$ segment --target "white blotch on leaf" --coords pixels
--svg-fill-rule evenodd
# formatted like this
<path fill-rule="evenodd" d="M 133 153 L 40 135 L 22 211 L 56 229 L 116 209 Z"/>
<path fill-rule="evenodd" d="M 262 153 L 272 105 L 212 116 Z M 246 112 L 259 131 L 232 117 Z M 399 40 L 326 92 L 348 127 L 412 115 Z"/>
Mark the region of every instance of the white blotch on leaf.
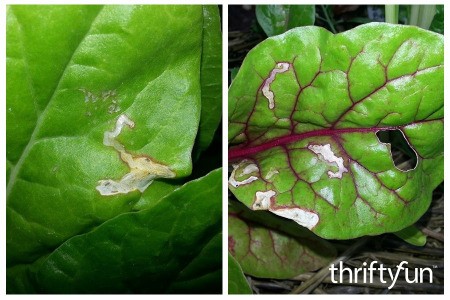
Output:
<path fill-rule="evenodd" d="M 291 64 L 284 62 L 280 62 L 282 63 L 277 63 L 276 67 L 272 70 L 268 78 L 266 79 L 265 80 L 262 88 L 262 92 L 264 96 L 268 99 L 269 103 L 269 109 L 274 109 L 275 105 L 274 98 L 274 93 L 270 90 L 270 86 L 271 84 L 275 79 L 276 74 L 285 72 L 289 69 L 290 65 Z"/>
<path fill-rule="evenodd" d="M 92 108 L 94 111 L 99 110 L 107 109 L 108 114 L 113 114 L 119 112 L 121 109 L 117 102 L 117 94 L 116 90 L 108 90 L 96 93 L 88 90 L 84 88 L 77 89 L 84 94 L 84 100 L 86 104 L 86 110 L 87 108 L 86 116 L 92 116 Z"/>
<path fill-rule="evenodd" d="M 236 177 L 241 177 L 259 171 L 259 169 L 256 164 L 250 164 L 246 165 L 241 173 L 237 176 L 236 175 L 237 170 L 242 166 L 248 162 L 247 160 L 243 160 L 238 164 L 233 164 L 233 170 L 230 176 L 229 180 L 229 184 L 236 188 L 242 185 L 250 183 L 256 180 L 258 180 L 258 177 L 254 176 L 250 176 L 250 177 L 241 181 L 237 181 Z"/>
<path fill-rule="evenodd" d="M 275 175 L 280 173 L 279 172 L 278 170 L 275 170 L 271 168 L 267 174 L 266 173 L 265 179 L 269 180 L 270 179 Z"/>
<path fill-rule="evenodd" d="M 316 154 L 323 160 L 328 163 L 333 164 L 334 164 L 338 167 L 338 171 L 336 172 L 328 171 L 327 175 L 328 173 L 329 178 L 342 178 L 342 174 L 349 171 L 348 170 L 344 165 L 342 157 L 337 157 L 331 149 L 331 145 L 329 144 L 325 144 L 327 145 L 310 145 L 309 144 L 308 149 L 312 151 Z"/>
<path fill-rule="evenodd" d="M 112 104 L 108 107 L 108 113 L 112 114 L 120 111 L 120 107 L 118 106 L 114 103 Z"/>
<path fill-rule="evenodd" d="M 134 122 L 125 115 L 120 115 L 117 120 L 116 125 L 113 131 L 106 131 L 104 134 L 103 144 L 112 147 L 119 152 L 121 159 L 130 167 L 130 172 L 126 174 L 118 181 L 110 179 L 102 180 L 98 181 L 99 185 L 95 188 L 101 193 L 99 194 L 106 196 L 120 194 L 125 194 L 137 190 L 142 192 L 157 178 L 171 178 L 175 177 L 175 173 L 166 166 L 152 161 L 149 157 L 143 156 L 134 156 L 126 151 L 125 147 L 115 139 L 121 132 L 124 126 L 132 128 L 135 126 Z"/>
<path fill-rule="evenodd" d="M 253 202 L 252 209 L 255 210 L 267 210 L 275 214 L 285 218 L 290 219 L 294 221 L 300 225 L 306 227 L 310 230 L 316 226 L 319 221 L 319 216 L 314 212 L 303 209 L 297 207 L 289 208 L 282 208 L 272 207 L 272 203 L 271 199 L 276 195 L 276 192 L 272 190 L 266 191 L 257 191 L 255 195 L 255 201 Z"/>
<path fill-rule="evenodd" d="M 281 209 L 269 210 L 275 214 L 285 218 L 290 219 L 294 221 L 300 225 L 305 227 L 311 230 L 312 228 L 316 226 L 319 221 L 319 217 L 316 213 L 306 210 L 299 208 L 283 208 Z"/>
<path fill-rule="evenodd" d="M 250 174 L 254 172 L 258 172 L 259 170 L 259 169 L 256 164 L 250 164 L 246 166 L 239 177 Z"/>
<path fill-rule="evenodd" d="M 257 191 L 255 195 L 256 197 L 252 207 L 253 210 L 266 210 L 270 209 L 270 199 L 277 194 L 276 193 L 276 192 L 272 190 L 268 190 L 270 191 L 260 192 L 262 191 Z"/>
<path fill-rule="evenodd" d="M 289 118 L 279 118 L 278 120 L 279 122 L 290 123 L 292 120 Z"/>
<path fill-rule="evenodd" d="M 321 189 L 320 189 L 318 193 L 329 203 L 333 205 L 335 205 L 333 189 L 332 188 L 327 186 Z"/>

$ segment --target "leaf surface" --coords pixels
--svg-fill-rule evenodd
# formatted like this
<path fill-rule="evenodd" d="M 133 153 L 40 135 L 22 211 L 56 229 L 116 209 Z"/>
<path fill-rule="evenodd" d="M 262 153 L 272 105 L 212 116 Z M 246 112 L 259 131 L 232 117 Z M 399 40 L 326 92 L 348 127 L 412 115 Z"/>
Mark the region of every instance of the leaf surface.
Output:
<path fill-rule="evenodd" d="M 202 86 L 208 86 L 207 80 L 201 82 L 201 69 L 204 32 L 217 29 L 217 13 L 210 16 L 210 26 L 204 26 L 203 6 L 29 6 L 8 6 L 7 15 L 7 222 L 7 256 L 8 278 L 20 267 L 25 271 L 35 262 L 39 262 L 72 237 L 86 233 L 123 213 L 156 207 L 163 198 L 184 183 L 182 178 L 191 174 L 192 167 L 191 156 L 200 121 Z M 134 127 L 124 125 L 113 140 L 121 145 L 133 159 L 150 159 L 173 174 L 170 178 L 156 178 L 148 188 L 115 195 L 102 195 L 97 188 L 101 180 L 119 180 L 133 169 L 115 147 L 105 144 L 105 133 L 113 134 L 123 116 L 134 122 Z M 217 68 L 215 59 L 208 64 L 213 70 Z M 92 250 L 93 256 L 102 254 Z"/>
<path fill-rule="evenodd" d="M 104 223 L 91 232 L 73 237 L 48 256 L 40 260 L 30 267 L 21 279 L 20 286 L 31 286 L 41 293 L 162 293 L 170 291 L 183 293 L 200 292 L 220 293 L 221 289 L 221 246 L 221 170 L 218 169 L 201 178 L 188 183 L 166 197 L 153 207 L 136 212 L 124 213 Z M 20 272 L 20 266 L 16 266 L 12 271 Z M 202 288 L 198 282 L 210 285 Z"/>
<path fill-rule="evenodd" d="M 253 212 L 231 201 L 228 218 L 229 228 L 228 234 L 229 252 L 239 263 L 246 274 L 258 277 L 266 278 L 289 279 L 308 271 L 313 271 L 327 264 L 336 254 L 335 247 L 304 228 L 299 229 L 294 222 L 287 222 L 267 212 Z"/>
<path fill-rule="evenodd" d="M 255 11 L 258 22 L 269 37 L 283 33 L 290 29 L 301 26 L 313 25 L 315 21 L 315 5 L 257 5 Z"/>
<path fill-rule="evenodd" d="M 430 30 L 441 34 L 444 34 L 444 5 L 436 5 L 436 13 L 434 17 L 430 26 Z"/>
<path fill-rule="evenodd" d="M 257 46 L 247 56 L 229 91 L 229 159 L 233 164 L 229 187 L 239 200 L 254 210 L 264 209 L 293 220 L 322 237 L 344 239 L 398 231 L 414 223 L 426 210 L 430 203 L 433 189 L 443 180 L 443 39 L 441 35 L 410 26 L 370 23 L 336 35 L 317 27 L 306 27 L 294 29 L 282 35 L 268 39 Z M 399 130 L 417 155 L 417 164 L 409 171 L 400 170 L 393 163 L 389 144 L 381 143 L 375 133 L 383 130 Z"/>
<path fill-rule="evenodd" d="M 216 294 L 222 292 L 222 233 L 217 230 L 217 234 L 206 244 L 198 255 L 180 272 L 167 291 L 167 293 L 173 294 L 177 294 L 181 293 L 186 294 Z M 215 183 L 219 186 L 219 180 Z"/>
<path fill-rule="evenodd" d="M 232 255 L 228 254 L 228 294 L 252 294 L 252 291 L 248 283 L 238 262 L 234 259 Z"/>
<path fill-rule="evenodd" d="M 198 147 L 197 156 L 208 147 L 212 140 L 215 132 L 221 120 L 222 92 L 222 75 L 221 71 L 222 57 L 222 38 L 221 34 L 219 10 L 217 6 L 209 5 L 203 6 L 203 37 L 201 71 L 201 115 L 199 129 L 196 142 Z"/>
<path fill-rule="evenodd" d="M 399 231 L 394 233 L 396 236 L 408 243 L 415 246 L 420 246 L 420 247 L 425 245 L 427 241 L 427 236 L 418 229 L 415 225 L 411 225 Z"/>

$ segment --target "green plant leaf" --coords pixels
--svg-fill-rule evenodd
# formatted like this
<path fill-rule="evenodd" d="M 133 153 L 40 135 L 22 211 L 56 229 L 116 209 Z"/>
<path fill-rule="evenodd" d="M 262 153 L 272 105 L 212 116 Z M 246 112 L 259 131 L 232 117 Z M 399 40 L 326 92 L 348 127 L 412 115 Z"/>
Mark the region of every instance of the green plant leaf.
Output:
<path fill-rule="evenodd" d="M 415 246 L 423 246 L 426 244 L 427 240 L 427 236 L 419 230 L 416 226 L 412 225 L 394 233 L 396 236 L 410 244 L 411 244 Z"/>
<path fill-rule="evenodd" d="M 253 212 L 244 206 L 231 202 L 229 207 L 228 224 L 228 230 L 229 251 L 239 263 L 246 274 L 258 277 L 266 278 L 289 279 L 308 271 L 314 271 L 330 262 L 336 255 L 336 250 L 331 244 L 315 235 L 305 228 L 298 228 L 294 222 L 287 221 L 267 212 Z"/>
<path fill-rule="evenodd" d="M 234 259 L 232 255 L 228 254 L 228 294 L 252 294 L 252 291 L 248 283 L 238 262 Z"/>
<path fill-rule="evenodd" d="M 203 43 L 201 69 L 201 104 L 201 114 L 199 130 L 197 137 L 197 144 L 198 148 L 194 157 L 198 156 L 203 151 L 210 145 L 221 119 L 222 93 L 222 71 L 221 67 L 222 61 L 222 39 L 220 27 L 220 19 L 218 6 L 203 6 Z"/>
<path fill-rule="evenodd" d="M 432 31 L 442 34 L 444 34 L 444 5 L 436 5 L 436 13 L 431 24 L 429 29 Z"/>
<path fill-rule="evenodd" d="M 158 10 L 143 6 L 106 6 L 102 8 L 93 6 L 59 6 L 45 7 L 11 6 L 8 10 L 8 37 L 14 42 L 8 42 L 7 57 L 8 80 L 7 119 L 7 159 L 14 165 L 7 185 L 8 237 L 8 263 L 29 262 L 58 245 L 66 239 L 131 208 L 141 195 L 138 191 L 119 196 L 105 197 L 96 190 L 99 180 L 110 178 L 118 180 L 129 171 L 128 165 L 122 162 L 114 148 L 103 145 L 103 134 L 113 129 L 120 115 L 125 114 L 136 123 L 133 130 L 124 129 L 118 138 L 127 150 L 138 155 L 145 155 L 166 166 L 180 178 L 191 173 L 191 152 L 198 127 L 200 108 L 200 60 L 202 41 L 202 7 L 162 7 Z M 178 16 L 169 32 L 158 25 L 163 21 Z M 184 35 L 185 26 L 198 27 L 189 36 Z M 23 125 L 28 117 L 35 123 Z M 26 88 L 28 98 L 22 95 Z M 22 126 L 29 128 L 22 132 Z M 68 32 L 78 32 L 71 36 Z M 73 28 L 73 23 L 80 27 Z"/>
<path fill-rule="evenodd" d="M 212 285 L 204 289 L 209 292 L 220 293 L 221 289 L 221 246 L 221 170 L 219 169 L 202 178 L 189 182 L 166 197 L 152 208 L 139 211 L 122 214 L 104 223 L 91 232 L 73 237 L 64 243 L 52 253 L 29 267 L 26 274 L 22 269 L 22 283 L 16 278 L 15 286 L 32 287 L 42 293 L 159 293 L 170 291 L 189 293 L 193 290 L 200 291 L 198 281 Z M 20 273 L 21 265 L 7 271 Z"/>
<path fill-rule="evenodd" d="M 153 209 L 163 206 L 164 198 L 185 182 L 192 169 L 192 152 L 198 132 L 201 109 L 206 116 L 209 108 L 214 116 L 221 113 L 212 100 L 201 103 L 201 98 L 217 88 L 217 78 L 213 78 L 222 63 L 212 53 L 218 49 L 213 45 L 220 31 L 217 8 L 197 6 L 92 6 L 7 6 L 7 189 L 7 283 L 10 291 L 33 292 L 22 278 L 29 278 L 31 266 L 43 263 L 48 256 L 54 255 L 72 237 L 89 233 L 126 212 Z M 216 118 L 203 124 L 202 150 L 208 147 L 218 123 Z M 148 244 L 154 243 L 153 237 L 148 235 L 140 242 Z M 41 273 L 39 278 L 56 276 L 49 267 L 48 274 Z M 92 247 L 91 255 L 103 256 L 101 246 L 98 252 Z M 190 256 L 199 245 L 184 250 Z M 202 71 L 212 75 L 202 79 Z M 43 288 L 38 284 L 33 286 L 38 292 Z"/>
<path fill-rule="evenodd" d="M 443 180 L 443 36 L 416 27 L 378 23 L 370 23 L 336 35 L 317 27 L 305 27 L 294 29 L 282 35 L 268 39 L 257 46 L 247 56 L 229 91 L 229 160 L 233 162 L 233 170 L 229 182 L 230 189 L 239 200 L 254 210 L 263 209 L 297 222 L 322 237 L 343 239 L 398 231 L 414 223 L 427 209 L 430 203 L 433 189 Z M 376 133 L 383 130 L 400 130 L 417 156 L 417 165 L 407 172 L 396 168 L 393 162 L 389 145 L 379 142 Z"/>
<path fill-rule="evenodd" d="M 239 70 L 239 68 L 232 68 L 230 71 L 230 77 L 231 81 L 233 81 L 237 74 Z"/>
<path fill-rule="evenodd" d="M 257 5 L 255 10 L 257 19 L 263 30 L 269 37 L 283 33 L 290 29 L 301 26 L 313 25 L 315 21 L 315 5 Z"/>
<path fill-rule="evenodd" d="M 217 233 L 194 259 L 190 262 L 188 266 L 179 273 L 174 282 L 170 287 L 167 292 L 171 294 L 179 293 L 188 294 L 186 293 L 205 294 L 220 293 L 222 289 L 222 233 L 218 230 Z M 219 182 L 217 182 L 217 186 L 220 186 Z M 217 195 L 213 196 L 217 198 Z"/>

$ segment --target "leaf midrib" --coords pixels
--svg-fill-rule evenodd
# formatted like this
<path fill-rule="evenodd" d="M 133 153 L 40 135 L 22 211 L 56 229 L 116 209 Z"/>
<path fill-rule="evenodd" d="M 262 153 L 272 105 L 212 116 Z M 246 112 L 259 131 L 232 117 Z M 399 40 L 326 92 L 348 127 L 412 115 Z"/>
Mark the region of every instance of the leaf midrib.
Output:
<path fill-rule="evenodd" d="M 239 146 L 229 149 L 228 158 L 230 161 L 251 156 L 258 153 L 277 147 L 296 142 L 303 139 L 319 136 L 335 136 L 347 133 L 377 133 L 378 131 L 389 130 L 403 130 L 405 126 L 420 123 L 438 121 L 441 119 L 428 120 L 420 121 L 402 126 L 388 126 L 380 127 L 358 128 L 347 128 L 337 129 L 327 128 L 300 133 L 294 133 L 276 138 L 270 140 L 260 144 L 251 146 L 243 145 L 245 146 Z"/>
<path fill-rule="evenodd" d="M 62 79 L 66 73 L 67 68 L 72 61 L 74 55 L 77 51 L 82 43 L 88 35 L 91 30 L 92 26 L 95 22 L 101 11 L 103 10 L 104 6 L 102 6 L 93 19 L 89 27 L 72 53 L 70 57 L 64 67 L 64 70 L 58 80 L 58 82 L 51 96 L 44 109 L 38 117 L 36 123 L 35 127 L 25 148 L 16 164 L 13 168 L 10 175 L 9 181 L 7 185 L 6 192 L 6 197 L 7 201 L 12 190 L 15 184 L 16 179 L 21 169 L 26 158 L 34 145 L 42 125 L 45 119 L 44 117 L 46 114 L 50 105 L 55 97 L 56 93 L 59 89 L 61 84 Z"/>

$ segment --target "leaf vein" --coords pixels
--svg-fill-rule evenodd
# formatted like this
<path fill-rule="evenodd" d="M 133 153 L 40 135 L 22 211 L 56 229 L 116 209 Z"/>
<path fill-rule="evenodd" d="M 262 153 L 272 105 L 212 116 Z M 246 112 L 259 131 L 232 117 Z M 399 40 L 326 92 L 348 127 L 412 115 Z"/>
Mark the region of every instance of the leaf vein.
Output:
<path fill-rule="evenodd" d="M 38 134 L 42 125 L 44 121 L 44 117 L 51 103 L 54 98 L 64 76 L 68 67 L 79 47 L 88 35 L 95 21 L 103 8 L 103 6 L 97 13 L 90 26 L 86 32 L 81 39 L 77 47 L 73 52 L 71 56 L 64 67 L 64 71 L 61 75 L 55 88 L 47 104 L 42 112 L 38 117 L 36 124 L 29 141 L 26 146 L 19 159 L 19 160 L 12 170 L 11 172 L 10 179 L 7 186 L 6 193 L 6 197 L 8 200 L 8 197 L 11 192 L 19 172 L 25 160 L 38 137 Z"/>

